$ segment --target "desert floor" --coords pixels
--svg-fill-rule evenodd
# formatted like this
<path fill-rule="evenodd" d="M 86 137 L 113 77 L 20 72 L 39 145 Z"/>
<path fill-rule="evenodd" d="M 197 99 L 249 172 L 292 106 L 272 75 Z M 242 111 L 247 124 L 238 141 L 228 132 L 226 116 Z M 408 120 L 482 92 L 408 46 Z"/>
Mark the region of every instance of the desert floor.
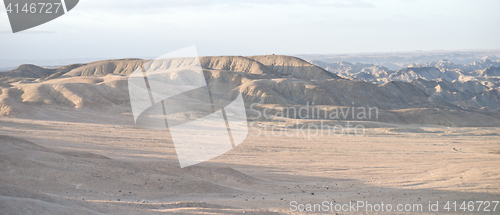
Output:
<path fill-rule="evenodd" d="M 207 162 L 180 169 L 169 132 L 138 129 L 129 123 L 103 119 L 101 123 L 75 119 L 58 121 L 0 118 L 0 214 L 173 214 L 243 214 L 301 214 L 306 212 L 292 211 L 291 201 L 297 204 L 320 204 L 325 201 L 341 204 L 356 204 L 360 201 L 371 204 L 390 204 L 395 208 L 399 204 L 422 204 L 424 209 L 417 214 L 477 214 L 477 203 L 474 212 L 453 211 L 447 212 L 444 208 L 446 202 L 500 201 L 500 128 L 463 128 L 392 126 L 384 128 L 367 128 L 364 136 L 335 136 L 319 135 L 310 139 L 304 136 L 265 136 L 262 130 L 260 135 L 253 129 L 245 141 L 233 150 Z M 363 206 L 359 211 L 328 213 L 349 214 L 412 214 L 413 212 L 386 212 L 366 211 Z M 429 212 L 428 203 L 439 203 L 439 212 Z M 499 214 L 500 204 L 494 211 L 481 214 Z"/>

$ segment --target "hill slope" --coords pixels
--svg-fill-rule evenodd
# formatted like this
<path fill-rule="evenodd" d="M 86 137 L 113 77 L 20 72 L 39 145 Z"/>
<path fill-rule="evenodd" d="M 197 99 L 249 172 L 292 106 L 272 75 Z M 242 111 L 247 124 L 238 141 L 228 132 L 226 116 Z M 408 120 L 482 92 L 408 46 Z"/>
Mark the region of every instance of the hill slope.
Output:
<path fill-rule="evenodd" d="M 206 80 L 210 83 L 223 83 L 231 86 L 229 90 L 242 92 L 246 105 L 262 103 L 254 106 L 258 109 L 268 108 L 272 112 L 278 112 L 284 108 L 293 108 L 307 106 L 327 108 L 342 107 L 376 107 L 380 112 L 380 118 L 371 120 L 393 123 L 459 126 L 496 126 L 500 124 L 500 117 L 494 109 L 500 107 L 498 100 L 498 91 L 489 89 L 479 82 L 470 81 L 461 83 L 446 81 L 431 81 L 422 79 L 399 81 L 389 81 L 383 84 L 375 84 L 360 80 L 345 79 L 296 57 L 275 55 L 244 57 L 238 56 L 200 57 Z M 88 64 L 74 64 L 55 69 L 46 69 L 31 65 L 23 65 L 16 69 L 0 74 L 3 82 L 0 86 L 0 115 L 14 117 L 54 117 L 57 111 L 94 111 L 113 114 L 130 114 L 130 103 L 128 95 L 127 77 L 147 60 L 133 59 L 122 59 L 93 62 Z M 401 75 L 415 74 L 435 76 L 436 70 L 416 69 L 398 70 Z M 317 118 L 320 116 L 307 116 L 307 118 Z M 357 67 L 346 63 L 342 65 Z"/>

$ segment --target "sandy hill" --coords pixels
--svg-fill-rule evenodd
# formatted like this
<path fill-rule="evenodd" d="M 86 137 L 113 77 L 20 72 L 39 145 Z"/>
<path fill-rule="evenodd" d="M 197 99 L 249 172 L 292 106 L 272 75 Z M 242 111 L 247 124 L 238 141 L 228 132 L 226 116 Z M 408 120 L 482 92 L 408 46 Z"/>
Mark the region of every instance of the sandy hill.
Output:
<path fill-rule="evenodd" d="M 125 75 L 129 75 L 144 63 L 147 61 L 139 59 L 121 59 L 119 60 L 111 60 L 99 61 L 83 65 L 77 68 L 71 70 L 63 74 L 63 77 L 74 76 L 89 76 L 102 77 L 111 74 Z"/>
<path fill-rule="evenodd" d="M 41 78 L 46 78 L 50 77 L 54 78 L 59 76 L 81 66 L 81 64 L 74 64 L 61 67 L 56 69 L 52 69 L 44 68 L 34 65 L 29 64 L 21 65 L 15 69 L 8 71 L 0 72 L 0 80 L 4 83 L 22 81 L 30 81 L 35 80 Z"/>
<path fill-rule="evenodd" d="M 259 108 L 271 108 L 273 113 L 282 109 L 310 105 L 324 108 L 343 107 L 377 107 L 380 111 L 380 118 L 374 121 L 410 124 L 426 124 L 456 126 L 499 126 L 500 119 L 496 110 L 500 105 L 498 101 L 498 91 L 490 89 L 478 82 L 468 81 L 457 83 L 444 80 L 440 81 L 432 81 L 421 79 L 414 81 L 389 81 L 383 84 L 376 84 L 350 78 L 342 78 L 331 72 L 296 57 L 275 55 L 245 57 L 235 56 L 201 57 L 200 62 L 209 83 L 223 83 L 230 86 L 230 90 L 242 92 L 247 106 L 260 102 L 263 98 L 263 103 L 254 107 Z M 114 114 L 129 114 L 130 110 L 127 81 L 129 75 L 147 61 L 139 59 L 121 59 L 101 61 L 85 64 L 75 64 L 53 69 L 47 69 L 32 65 L 22 65 L 15 69 L 0 74 L 1 81 L 0 88 L 0 115 L 14 117 L 57 117 L 56 111 L 90 111 Z M 411 68 L 397 72 L 408 75 L 412 74 L 436 77 L 440 71 L 432 68 Z M 372 70 L 383 74 L 384 68 L 372 66 Z M 337 65 L 356 67 L 356 64 L 340 63 Z"/>

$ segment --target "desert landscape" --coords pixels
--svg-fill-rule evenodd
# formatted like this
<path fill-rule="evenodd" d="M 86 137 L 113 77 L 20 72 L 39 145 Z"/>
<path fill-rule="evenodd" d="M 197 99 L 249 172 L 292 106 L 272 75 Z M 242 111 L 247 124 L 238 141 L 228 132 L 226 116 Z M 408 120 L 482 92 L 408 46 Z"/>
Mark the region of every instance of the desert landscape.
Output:
<path fill-rule="evenodd" d="M 153 130 L 142 127 L 134 121 L 127 84 L 128 76 L 149 60 L 139 59 L 109 60 L 53 67 L 25 65 L 0 73 L 0 203 L 0 214 L 306 214 L 310 213 L 327 214 L 497 214 L 500 208 L 493 209 L 500 198 L 500 139 L 499 60 L 481 60 L 475 63 L 455 64 L 441 61 L 403 65 L 400 69 L 360 63 L 318 61 L 327 57 L 305 60 L 293 56 L 267 55 L 263 56 L 235 56 L 199 57 L 207 83 L 225 83 L 243 96 L 249 124 L 249 134 L 241 144 L 225 154 L 199 164 L 181 168 L 169 130 Z M 370 118 L 342 112 L 362 108 L 377 108 Z M 476 201 L 491 201 L 490 211 L 478 210 Z M 334 133 L 320 128 L 325 125 L 342 127 L 342 133 Z M 460 203 L 474 201 L 475 210 L 460 210 Z M 326 201 L 332 204 L 331 208 L 308 210 Z M 457 209 L 445 209 L 448 202 L 458 202 Z M 366 204 L 379 205 L 379 209 L 367 210 Z M 397 211 L 397 204 L 411 208 Z M 299 110 L 299 114 L 291 114 L 286 110 Z M 356 133 L 355 128 L 363 128 L 363 134 Z M 392 211 L 387 213 L 387 204 L 391 205 Z M 431 204 L 438 204 L 436 212 Z"/>

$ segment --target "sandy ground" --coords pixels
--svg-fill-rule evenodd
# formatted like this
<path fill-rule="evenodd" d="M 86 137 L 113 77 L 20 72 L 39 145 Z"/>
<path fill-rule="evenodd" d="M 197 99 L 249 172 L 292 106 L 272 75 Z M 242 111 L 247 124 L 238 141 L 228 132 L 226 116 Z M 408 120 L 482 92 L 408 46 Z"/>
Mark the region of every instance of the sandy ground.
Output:
<path fill-rule="evenodd" d="M 257 131 L 252 129 L 246 141 L 230 152 L 204 163 L 181 169 L 178 163 L 174 148 L 167 131 L 142 130 L 124 122 L 104 123 L 32 120 L 0 117 L 0 214 L 222 214 L 301 214 L 306 212 L 293 211 L 293 205 L 321 204 L 325 201 L 341 205 L 374 204 L 390 204 L 395 211 L 398 204 L 422 204 L 422 210 L 417 214 L 500 214 L 500 204 L 494 212 L 477 212 L 477 203 L 473 212 L 460 210 L 460 204 L 465 201 L 500 201 L 500 128 L 393 127 L 389 128 L 368 128 L 364 136 L 319 136 L 309 139 L 302 135 L 291 137 L 257 135 Z M 361 214 L 413 214 L 413 212 L 378 212 L 361 207 L 355 211 L 320 211 L 317 206 L 316 213 Z M 444 208 L 448 201 L 458 203 L 457 211 L 447 212 Z M 428 203 L 438 203 L 439 211 L 429 211 Z M 491 203 L 490 211 L 496 205 Z"/>

